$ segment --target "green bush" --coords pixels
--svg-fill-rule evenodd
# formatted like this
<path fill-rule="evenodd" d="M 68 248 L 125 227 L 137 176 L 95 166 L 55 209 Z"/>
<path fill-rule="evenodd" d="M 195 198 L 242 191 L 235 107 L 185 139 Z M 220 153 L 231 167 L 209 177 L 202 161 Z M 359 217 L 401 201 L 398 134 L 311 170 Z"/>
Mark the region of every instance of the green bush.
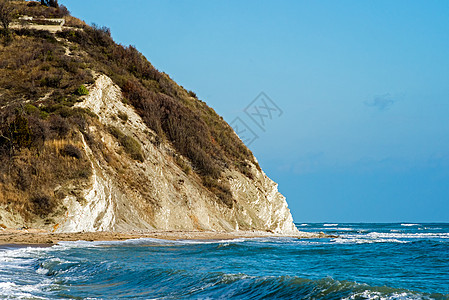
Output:
<path fill-rule="evenodd" d="M 125 135 L 117 128 L 113 126 L 110 126 L 108 129 L 109 131 L 116 139 L 121 140 Z"/>
<path fill-rule="evenodd" d="M 194 98 L 198 99 L 196 93 L 190 90 L 189 89 L 188 94 L 189 96 Z"/>
<path fill-rule="evenodd" d="M 128 118 L 128 116 L 125 112 L 121 112 L 121 110 L 117 115 L 122 121 L 127 122 Z"/>
<path fill-rule="evenodd" d="M 28 119 L 20 115 L 17 115 L 15 119 L 10 125 L 10 131 L 12 135 L 12 142 L 20 148 L 30 148 L 32 143 L 32 138 L 31 140 L 32 135 L 31 130 L 28 123 Z"/>
<path fill-rule="evenodd" d="M 127 153 L 135 160 L 142 162 L 144 161 L 144 157 L 140 143 L 138 142 L 133 138 L 129 136 L 126 136 L 120 140 L 121 143 Z"/>
<path fill-rule="evenodd" d="M 144 161 L 144 156 L 140 143 L 133 138 L 129 136 L 127 136 L 121 131 L 117 128 L 111 125 L 108 129 L 111 134 L 118 140 L 123 147 L 126 153 L 128 154 L 135 160 L 142 162 Z"/>
<path fill-rule="evenodd" d="M 85 86 L 84 85 L 80 85 L 82 86 L 78 87 L 75 93 L 76 94 L 80 96 L 87 95 L 89 94 L 89 92 Z"/>
<path fill-rule="evenodd" d="M 60 86 L 62 78 L 62 77 L 57 75 L 55 76 L 46 77 L 42 79 L 41 78 L 40 85 L 43 87 L 57 88 Z"/>

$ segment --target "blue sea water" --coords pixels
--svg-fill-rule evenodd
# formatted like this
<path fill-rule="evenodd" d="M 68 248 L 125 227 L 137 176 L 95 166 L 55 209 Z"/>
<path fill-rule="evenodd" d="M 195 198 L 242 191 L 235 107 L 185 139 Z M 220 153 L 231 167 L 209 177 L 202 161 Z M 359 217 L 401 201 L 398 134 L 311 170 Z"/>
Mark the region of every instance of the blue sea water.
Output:
<path fill-rule="evenodd" d="M 0 249 L 0 298 L 23 299 L 116 299 L 124 298 L 145 299 L 363 299 L 449 299 L 449 224 L 296 224 L 301 231 L 322 232 L 340 236 L 336 238 L 314 239 L 274 238 L 240 239 L 221 241 L 167 241 L 152 239 L 143 239 L 120 242 L 64 242 L 48 248 L 4 246 Z"/>

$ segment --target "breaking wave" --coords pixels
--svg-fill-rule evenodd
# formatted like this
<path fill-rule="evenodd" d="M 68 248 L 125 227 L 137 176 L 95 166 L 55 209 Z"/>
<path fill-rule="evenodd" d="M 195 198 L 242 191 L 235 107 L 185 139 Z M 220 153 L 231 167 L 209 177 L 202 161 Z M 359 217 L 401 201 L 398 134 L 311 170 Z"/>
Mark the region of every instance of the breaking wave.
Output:
<path fill-rule="evenodd" d="M 148 299 L 255 299 L 266 298 L 289 299 L 449 299 L 449 224 L 426 224 L 421 227 L 396 224 L 343 224 L 332 226 L 328 224 L 306 224 L 309 226 L 299 226 L 302 230 L 330 232 L 339 236 L 320 239 L 270 238 L 219 240 L 183 240 L 137 239 L 114 242 L 63 242 L 48 248 L 24 247 L 7 247 L 0 250 L 0 298 L 17 299 L 61 299 L 65 298 L 116 299 L 125 298 Z"/>

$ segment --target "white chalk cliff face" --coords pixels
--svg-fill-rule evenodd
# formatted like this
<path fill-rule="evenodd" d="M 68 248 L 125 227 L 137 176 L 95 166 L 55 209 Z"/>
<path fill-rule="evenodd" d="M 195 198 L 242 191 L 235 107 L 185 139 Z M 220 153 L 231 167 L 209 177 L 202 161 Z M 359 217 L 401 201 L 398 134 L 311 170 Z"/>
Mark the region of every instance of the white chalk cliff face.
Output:
<path fill-rule="evenodd" d="M 90 125 L 88 131 L 90 138 L 96 141 L 97 147 L 93 147 L 83 136 L 84 150 L 92 165 L 93 170 L 90 182 L 81 189 L 82 199 L 69 195 L 63 200 L 67 209 L 56 230 L 60 232 L 101 231 L 193 230 L 227 231 L 244 230 L 260 230 L 288 234 L 294 234 L 298 232 L 293 223 L 292 217 L 284 197 L 278 192 L 276 184 L 253 165 L 252 170 L 255 179 L 250 179 L 237 171 L 227 170 L 222 178 L 229 181 L 235 202 L 232 209 L 217 201 L 216 196 L 202 186 L 201 181 L 193 172 L 186 176 L 173 158 L 174 149 L 166 143 L 159 144 L 153 131 L 149 129 L 131 106 L 123 103 L 121 90 L 107 76 L 101 75 L 90 89 L 90 92 L 78 106 L 92 111 L 99 117 L 97 124 Z M 132 137 L 141 144 L 145 158 L 143 162 L 134 160 L 126 154 L 113 136 L 106 130 L 109 125 L 119 129 L 125 134 Z M 126 122 L 117 117 L 119 113 L 128 115 Z"/>

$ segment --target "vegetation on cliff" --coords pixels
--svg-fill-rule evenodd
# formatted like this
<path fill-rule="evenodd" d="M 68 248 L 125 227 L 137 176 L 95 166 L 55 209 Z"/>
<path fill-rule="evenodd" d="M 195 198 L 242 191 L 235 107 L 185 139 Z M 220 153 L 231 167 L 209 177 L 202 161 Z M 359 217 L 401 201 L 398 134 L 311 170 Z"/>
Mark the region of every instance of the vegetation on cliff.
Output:
<path fill-rule="evenodd" d="M 70 16 L 66 8 L 58 6 L 55 0 L 42 5 L 39 1 L 0 1 L 11 8 L 8 15 L 17 26 L 5 26 L 0 34 L 0 204 L 20 213 L 26 218 L 38 216 L 50 218 L 52 213 L 61 213 L 56 210 L 58 201 L 65 195 L 55 194 L 55 188 L 67 181 L 83 182 L 91 176 L 90 162 L 81 149 L 83 140 L 101 150 L 101 143 L 90 138 L 88 124 L 98 123 L 96 116 L 89 111 L 73 106 L 88 94 L 88 89 L 98 74 L 106 74 L 122 89 L 124 100 L 133 106 L 145 122 L 156 133 L 158 143 L 169 143 L 176 149 L 175 160 L 186 173 L 193 171 L 204 186 L 215 194 L 222 204 L 232 207 L 233 201 L 229 188 L 221 179 L 226 168 L 237 169 L 248 177 L 253 176 L 248 162 L 258 166 L 252 154 L 235 134 L 227 123 L 191 91 L 186 90 L 177 84 L 166 74 L 157 70 L 136 48 L 115 43 L 108 28 L 86 25 L 81 21 Z M 67 24 L 57 33 L 19 26 L 24 16 L 39 20 L 52 17 L 65 18 Z M 137 163 L 144 161 L 140 144 L 117 129 L 109 128 L 111 133 Z M 127 115 L 118 116 L 126 123 Z"/>

